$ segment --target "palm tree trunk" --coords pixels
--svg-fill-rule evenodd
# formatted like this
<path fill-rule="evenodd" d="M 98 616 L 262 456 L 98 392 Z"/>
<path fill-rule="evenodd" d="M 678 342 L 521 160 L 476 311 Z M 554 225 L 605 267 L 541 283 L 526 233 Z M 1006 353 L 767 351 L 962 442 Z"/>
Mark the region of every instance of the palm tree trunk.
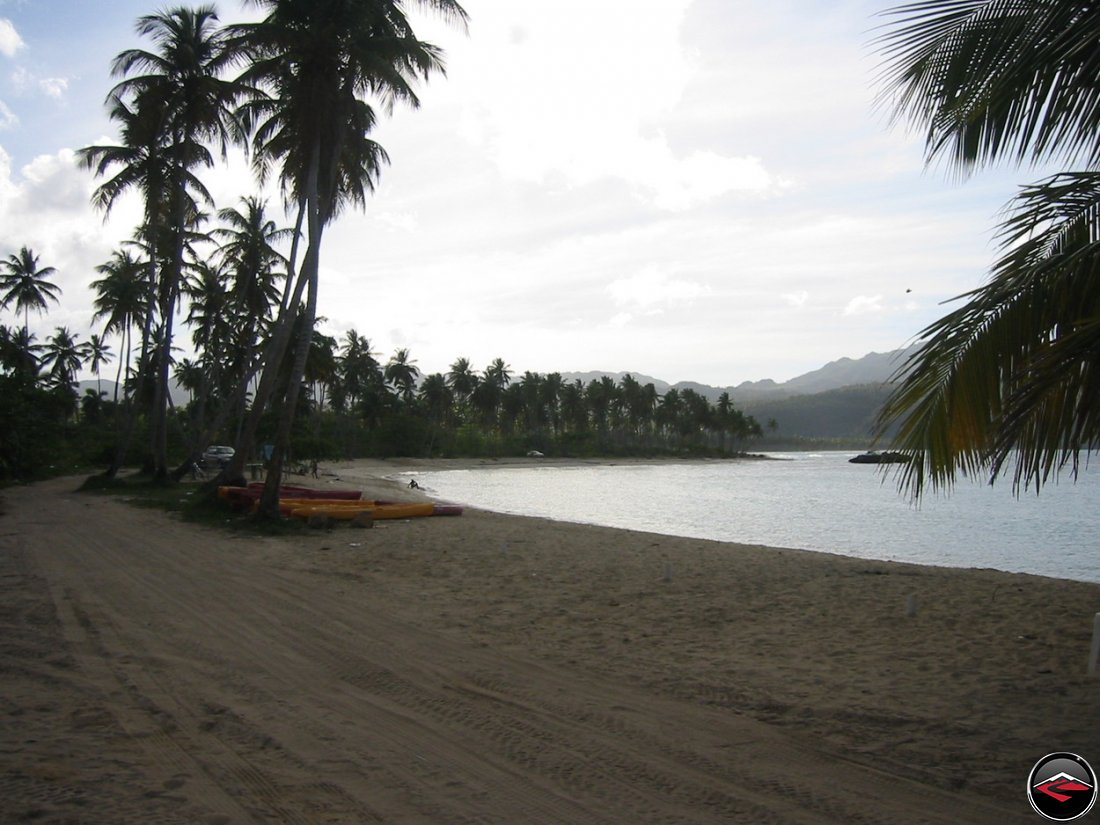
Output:
<path fill-rule="evenodd" d="M 320 248 L 324 225 L 318 202 L 318 177 L 319 159 L 315 148 L 307 179 L 307 197 L 305 202 L 307 218 L 308 243 L 296 292 L 300 290 L 303 282 L 309 286 L 301 333 L 296 346 L 292 368 L 275 438 L 274 453 L 270 462 L 260 503 L 261 517 L 277 520 L 280 516 L 278 505 L 284 460 L 289 447 L 291 432 L 305 369 L 312 342 L 317 303 Z"/>
<path fill-rule="evenodd" d="M 152 329 L 152 322 L 156 301 L 156 276 L 157 257 L 156 234 L 159 217 L 157 210 L 147 210 L 147 222 L 150 274 L 145 314 L 142 329 L 142 338 L 138 371 L 135 377 L 137 392 L 130 394 L 124 393 L 125 412 L 121 435 L 113 460 L 105 475 L 109 479 L 115 477 L 125 460 L 131 442 L 136 421 L 135 396 L 140 390 L 143 384 L 148 361 L 148 353 Z"/>
<path fill-rule="evenodd" d="M 288 269 L 287 285 L 279 315 L 275 322 L 263 356 L 263 366 L 251 407 L 237 436 L 234 446 L 236 451 L 226 471 L 229 478 L 242 478 L 245 463 L 253 444 L 261 417 L 275 389 L 278 375 L 293 329 L 302 295 L 308 280 L 304 272 L 300 272 L 291 295 L 290 274 L 293 270 L 301 224 L 307 207 L 302 202 L 299 206 L 299 214 Z"/>

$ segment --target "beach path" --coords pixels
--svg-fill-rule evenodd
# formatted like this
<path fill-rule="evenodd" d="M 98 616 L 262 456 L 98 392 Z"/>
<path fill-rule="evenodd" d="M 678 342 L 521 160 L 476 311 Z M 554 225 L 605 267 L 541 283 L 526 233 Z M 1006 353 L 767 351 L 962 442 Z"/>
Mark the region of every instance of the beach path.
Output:
<path fill-rule="evenodd" d="M 355 531 L 344 529 L 302 539 L 246 537 L 186 524 L 165 513 L 131 506 L 112 498 L 77 494 L 70 479 L 5 491 L 0 527 L 0 715 L 0 821 L 150 823 L 681 823 L 1004 823 L 1033 821 L 1019 798 L 1013 805 L 916 781 L 902 771 L 856 761 L 821 740 L 712 704 L 662 695 L 586 666 L 537 656 L 514 638 L 474 637 L 438 618 L 448 610 L 437 602 L 426 612 L 414 580 L 400 593 L 385 585 L 386 544 L 409 554 L 435 552 L 446 539 L 447 521 Z M 335 553 L 374 554 L 373 564 L 341 567 L 330 559 Z M 311 567 L 307 554 L 327 555 L 328 565 Z M 431 558 L 418 561 L 430 577 Z"/>

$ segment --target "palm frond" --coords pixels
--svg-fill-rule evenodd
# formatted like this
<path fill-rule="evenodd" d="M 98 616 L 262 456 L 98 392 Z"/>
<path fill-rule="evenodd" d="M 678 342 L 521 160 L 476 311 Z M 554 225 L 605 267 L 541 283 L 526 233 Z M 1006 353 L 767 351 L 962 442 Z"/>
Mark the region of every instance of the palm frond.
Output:
<path fill-rule="evenodd" d="M 912 459 L 899 473 L 899 486 L 918 498 L 929 484 L 933 489 L 950 488 L 956 473 L 988 475 L 990 481 L 1013 461 L 1015 490 L 1045 484 L 1059 468 L 1072 464 L 1100 438 L 1100 274 L 1100 172 L 1058 176 L 1024 189 L 1013 205 L 1000 237 L 1003 253 L 986 285 L 961 297 L 965 304 L 920 332 L 921 345 L 898 372 L 899 385 L 878 416 L 877 431 L 881 437 L 894 422 L 900 423 L 893 444 Z"/>

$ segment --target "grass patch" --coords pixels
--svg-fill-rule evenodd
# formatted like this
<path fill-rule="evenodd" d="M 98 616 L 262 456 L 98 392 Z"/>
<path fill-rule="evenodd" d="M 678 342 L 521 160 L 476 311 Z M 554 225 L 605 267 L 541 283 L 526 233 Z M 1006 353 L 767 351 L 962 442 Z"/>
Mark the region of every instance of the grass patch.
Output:
<path fill-rule="evenodd" d="M 217 497 L 215 491 L 201 484 L 188 483 L 156 482 L 139 473 L 109 479 L 102 475 L 92 475 L 78 488 L 78 492 L 119 497 L 131 506 L 161 510 L 175 515 L 187 522 L 240 533 L 259 535 L 297 535 L 306 531 L 306 525 L 299 519 L 283 519 L 273 521 L 234 511 L 228 504 Z"/>

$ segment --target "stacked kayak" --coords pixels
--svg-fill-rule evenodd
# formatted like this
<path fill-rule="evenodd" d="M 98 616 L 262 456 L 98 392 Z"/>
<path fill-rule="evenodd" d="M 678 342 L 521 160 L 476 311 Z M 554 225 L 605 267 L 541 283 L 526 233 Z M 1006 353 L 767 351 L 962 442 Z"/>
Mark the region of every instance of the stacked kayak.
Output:
<path fill-rule="evenodd" d="M 449 515 L 461 515 L 463 509 L 457 505 L 399 502 L 362 499 L 360 490 L 323 490 L 289 485 L 280 487 L 279 508 L 284 515 L 304 519 L 319 516 L 334 520 L 351 520 L 363 513 L 369 513 L 373 520 Z M 218 496 L 229 502 L 236 510 L 256 510 L 263 490 L 263 483 L 254 483 L 244 487 L 223 486 L 218 489 Z"/>

